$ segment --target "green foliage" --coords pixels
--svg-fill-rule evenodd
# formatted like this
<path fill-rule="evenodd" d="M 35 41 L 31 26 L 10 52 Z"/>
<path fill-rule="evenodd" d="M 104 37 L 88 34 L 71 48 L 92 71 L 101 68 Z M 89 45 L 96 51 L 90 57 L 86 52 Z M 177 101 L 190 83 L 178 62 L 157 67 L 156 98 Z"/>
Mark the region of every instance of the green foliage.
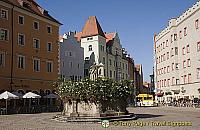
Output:
<path fill-rule="evenodd" d="M 89 79 L 88 78 L 78 82 L 67 80 L 63 78 L 59 78 L 54 84 L 57 89 L 57 93 L 62 97 L 66 98 L 66 97 L 71 99 L 74 100 L 88 101 L 99 102 L 103 102 L 105 101 L 110 102 L 114 102 L 119 100 L 123 100 L 126 101 L 126 100 L 130 95 L 131 94 L 130 87 L 131 84 L 130 81 L 126 81 L 118 82 L 111 79 L 104 78 L 100 78 L 94 81 L 93 81 Z"/>

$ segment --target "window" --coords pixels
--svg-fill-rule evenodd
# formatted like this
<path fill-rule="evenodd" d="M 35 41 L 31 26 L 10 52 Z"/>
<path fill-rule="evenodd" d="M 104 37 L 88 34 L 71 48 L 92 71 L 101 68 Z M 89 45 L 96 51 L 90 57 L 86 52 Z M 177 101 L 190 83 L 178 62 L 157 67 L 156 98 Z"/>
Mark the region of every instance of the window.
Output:
<path fill-rule="evenodd" d="M 46 62 L 47 68 L 47 72 L 53 72 L 53 61 L 48 61 Z"/>
<path fill-rule="evenodd" d="M 35 30 L 39 30 L 39 22 L 35 21 L 33 23 L 33 27 Z M 50 33 L 52 32 L 47 32 Z"/>
<path fill-rule="evenodd" d="M 19 55 L 18 56 L 18 68 L 23 69 L 25 68 L 25 56 Z"/>
<path fill-rule="evenodd" d="M 169 58 L 169 52 L 167 52 L 167 61 Z"/>
<path fill-rule="evenodd" d="M 18 44 L 24 46 L 25 44 L 25 38 L 24 34 L 18 34 Z"/>
<path fill-rule="evenodd" d="M 163 55 L 163 61 L 165 61 L 166 60 L 165 55 L 164 53 Z"/>
<path fill-rule="evenodd" d="M 182 39 L 182 31 L 180 31 L 179 34 L 180 39 Z"/>
<path fill-rule="evenodd" d="M 122 67 L 124 70 L 124 63 L 122 63 Z"/>
<path fill-rule="evenodd" d="M 190 47 L 191 46 L 187 45 L 187 53 L 190 53 Z"/>
<path fill-rule="evenodd" d="M 176 79 L 176 85 L 180 84 L 179 83 L 179 79 Z"/>
<path fill-rule="evenodd" d="M 179 68 L 179 64 L 177 62 L 176 64 L 176 70 L 180 69 Z"/>
<path fill-rule="evenodd" d="M 191 60 L 189 58 L 187 61 L 187 66 L 190 67 L 191 67 Z"/>
<path fill-rule="evenodd" d="M 128 65 L 126 63 L 126 71 L 128 69 Z"/>
<path fill-rule="evenodd" d="M 174 41 L 178 40 L 177 39 L 177 34 L 174 34 Z"/>
<path fill-rule="evenodd" d="M 163 42 L 163 49 L 165 49 L 165 42 Z"/>
<path fill-rule="evenodd" d="M 167 66 L 167 73 L 171 72 L 170 71 L 170 66 Z"/>
<path fill-rule="evenodd" d="M 0 67 L 4 67 L 5 65 L 5 52 L 0 52 Z"/>
<path fill-rule="evenodd" d="M 164 79 L 164 87 L 166 87 L 166 79 Z"/>
<path fill-rule="evenodd" d="M 7 41 L 8 41 L 8 30 L 6 29 L 0 29 L 0 40 Z"/>
<path fill-rule="evenodd" d="M 69 57 L 72 57 L 72 52 L 70 50 L 69 55 Z"/>
<path fill-rule="evenodd" d="M 185 27 L 184 30 L 184 36 L 188 35 L 187 34 L 187 27 Z"/>
<path fill-rule="evenodd" d="M 92 45 L 89 45 L 89 51 L 92 51 Z"/>
<path fill-rule="evenodd" d="M 200 49 L 200 42 L 198 42 L 197 45 L 197 50 L 199 53 Z"/>
<path fill-rule="evenodd" d="M 77 68 L 78 66 L 78 70 L 80 68 L 80 64 L 78 62 Z"/>
<path fill-rule="evenodd" d="M 40 70 L 40 59 L 35 58 L 34 60 L 33 58 L 33 67 L 34 71 L 39 72 Z"/>
<path fill-rule="evenodd" d="M 8 10 L 2 9 L 1 10 L 1 18 L 4 19 L 8 19 Z"/>
<path fill-rule="evenodd" d="M 175 68 L 175 65 L 176 64 L 172 63 L 172 72 Z"/>
<path fill-rule="evenodd" d="M 199 19 L 195 20 L 195 28 L 198 29 L 199 27 L 199 20 L 197 20 Z"/>
<path fill-rule="evenodd" d="M 173 35 L 171 35 L 171 44 L 173 41 Z"/>
<path fill-rule="evenodd" d="M 171 57 L 175 56 L 174 55 L 174 50 L 175 49 L 171 48 Z"/>
<path fill-rule="evenodd" d="M 185 47 L 183 47 L 182 50 L 182 54 L 185 55 L 186 53 Z"/>
<path fill-rule="evenodd" d="M 105 57 L 103 57 L 103 63 L 105 66 Z"/>
<path fill-rule="evenodd" d="M 175 77 L 172 77 L 172 82 L 171 80 L 172 83 L 170 84 L 174 85 L 175 83 Z"/>
<path fill-rule="evenodd" d="M 197 68 L 197 79 L 200 79 L 200 68 Z"/>
<path fill-rule="evenodd" d="M 170 79 L 168 79 L 167 81 L 167 85 L 169 88 L 170 84 Z"/>
<path fill-rule="evenodd" d="M 192 79 L 191 78 L 191 74 L 188 74 L 188 83 L 189 83 L 193 82 L 191 81 Z"/>
<path fill-rule="evenodd" d="M 47 31 L 49 34 L 52 33 L 52 27 L 51 26 L 47 26 Z"/>
<path fill-rule="evenodd" d="M 69 64 L 72 69 L 73 67 L 73 62 L 70 62 Z"/>
<path fill-rule="evenodd" d="M 24 24 L 24 16 L 18 16 L 18 23 L 22 25 Z"/>
<path fill-rule="evenodd" d="M 34 38 L 33 41 L 33 47 L 37 49 L 41 48 L 40 47 L 40 43 L 39 39 Z"/>
<path fill-rule="evenodd" d="M 48 42 L 47 45 L 47 51 L 50 52 L 52 51 L 52 43 Z"/>
<path fill-rule="evenodd" d="M 112 64 L 112 62 L 110 58 L 109 61 L 110 67 Z"/>
<path fill-rule="evenodd" d="M 175 47 L 175 55 L 178 55 L 178 47 Z"/>
<path fill-rule="evenodd" d="M 112 71 L 110 69 L 110 76 L 112 79 Z"/>
<path fill-rule="evenodd" d="M 86 39 L 88 40 L 93 40 L 93 37 L 89 37 L 89 38 Z"/>
<path fill-rule="evenodd" d="M 186 68 L 186 61 L 184 59 L 183 64 L 183 68 Z"/>
<path fill-rule="evenodd" d="M 187 82 L 187 75 L 184 75 L 184 84 L 188 83 Z"/>
<path fill-rule="evenodd" d="M 164 75 L 166 72 L 166 67 L 164 67 Z"/>
<path fill-rule="evenodd" d="M 169 44 L 167 39 L 166 42 L 166 47 L 170 46 L 167 44 Z"/>

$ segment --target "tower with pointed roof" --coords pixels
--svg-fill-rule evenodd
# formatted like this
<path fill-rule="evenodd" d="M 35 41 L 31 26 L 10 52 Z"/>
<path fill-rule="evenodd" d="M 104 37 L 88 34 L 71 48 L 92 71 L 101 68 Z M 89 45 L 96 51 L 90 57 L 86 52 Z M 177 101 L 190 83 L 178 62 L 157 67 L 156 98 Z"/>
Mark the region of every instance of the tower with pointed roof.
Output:
<path fill-rule="evenodd" d="M 86 22 L 82 30 L 82 32 L 77 33 L 75 36 L 76 38 L 84 49 L 85 68 L 84 70 L 85 76 L 90 76 L 90 78 L 95 79 L 94 77 L 107 77 L 118 80 L 124 79 L 128 79 L 128 60 L 126 59 L 126 55 L 125 51 L 120 43 L 120 40 L 117 32 L 109 33 L 104 33 L 96 17 L 97 16 L 90 16 Z M 98 71 L 94 70 L 100 66 Z"/>

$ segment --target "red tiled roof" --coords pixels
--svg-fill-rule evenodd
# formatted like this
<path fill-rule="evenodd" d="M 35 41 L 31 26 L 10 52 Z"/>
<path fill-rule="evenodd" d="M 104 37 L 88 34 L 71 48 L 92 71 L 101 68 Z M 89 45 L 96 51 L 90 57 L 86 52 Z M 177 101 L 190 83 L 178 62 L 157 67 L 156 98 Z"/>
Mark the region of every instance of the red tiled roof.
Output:
<path fill-rule="evenodd" d="M 106 45 L 108 46 L 112 46 L 114 41 L 113 40 L 114 36 L 115 38 L 116 33 L 114 32 L 110 33 L 105 34 L 106 38 Z"/>
<path fill-rule="evenodd" d="M 84 28 L 83 28 L 81 37 L 85 37 L 97 35 L 101 35 L 101 36 L 105 37 L 105 36 L 101 27 L 96 17 L 97 16 L 90 16 L 88 20 L 86 22 Z"/>
<path fill-rule="evenodd" d="M 106 38 L 106 42 L 110 41 L 108 40 L 113 40 L 113 38 L 114 38 L 116 33 L 114 32 L 110 33 L 107 33 L 105 34 Z"/>
<path fill-rule="evenodd" d="M 15 6 L 19 6 L 18 7 L 28 11 L 36 14 L 46 18 L 50 20 L 59 24 L 62 24 L 47 13 L 49 12 L 44 9 L 39 5 L 34 1 L 36 0 L 1 0 L 7 3 L 11 4 Z M 26 7 L 24 6 L 25 4 L 26 6 Z"/>

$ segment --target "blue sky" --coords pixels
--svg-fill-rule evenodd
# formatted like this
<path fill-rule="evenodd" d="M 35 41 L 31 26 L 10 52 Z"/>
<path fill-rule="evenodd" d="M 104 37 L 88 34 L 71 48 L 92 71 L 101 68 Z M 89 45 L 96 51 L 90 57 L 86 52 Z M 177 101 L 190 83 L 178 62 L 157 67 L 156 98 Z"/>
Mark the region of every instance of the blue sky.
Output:
<path fill-rule="evenodd" d="M 36 0 L 43 8 L 47 9 L 52 16 L 58 20 L 63 24 L 60 29 L 60 34 L 70 31 L 81 31 L 88 17 L 93 15 L 97 16 L 99 22 L 104 32 L 112 32 L 117 31 L 119 34 L 122 46 L 129 52 L 134 59 L 136 64 L 143 64 L 144 81 L 150 81 L 149 74 L 153 73 L 152 72 L 153 64 L 153 37 L 154 33 L 159 33 L 162 29 L 166 27 L 169 19 L 176 17 L 180 15 L 195 3 L 198 0 Z"/>

